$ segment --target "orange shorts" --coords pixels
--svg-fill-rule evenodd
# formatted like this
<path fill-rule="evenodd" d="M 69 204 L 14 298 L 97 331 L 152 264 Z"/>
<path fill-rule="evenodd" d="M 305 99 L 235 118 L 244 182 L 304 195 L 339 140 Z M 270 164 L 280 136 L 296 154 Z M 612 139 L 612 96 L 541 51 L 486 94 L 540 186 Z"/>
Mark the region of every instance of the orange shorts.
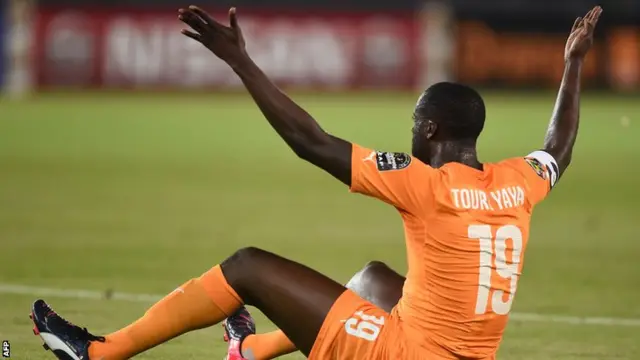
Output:
<path fill-rule="evenodd" d="M 401 344 L 396 331 L 397 323 L 387 312 L 364 300 L 350 290 L 346 290 L 336 301 L 325 319 L 309 356 L 310 360 L 348 360 L 355 359 L 369 360 L 398 359 L 389 355 L 401 352 Z M 389 337 L 394 337 L 392 341 Z"/>
<path fill-rule="evenodd" d="M 410 330 L 406 333 L 401 321 L 394 311 L 390 314 L 361 298 L 350 290 L 346 290 L 336 301 L 325 319 L 309 356 L 310 360 L 442 360 L 460 359 L 451 352 L 436 343 L 429 334 L 419 333 L 419 340 L 415 338 L 415 331 Z M 409 340 L 407 335 L 413 334 L 415 340 Z M 485 360 L 496 359 L 493 355 Z"/>

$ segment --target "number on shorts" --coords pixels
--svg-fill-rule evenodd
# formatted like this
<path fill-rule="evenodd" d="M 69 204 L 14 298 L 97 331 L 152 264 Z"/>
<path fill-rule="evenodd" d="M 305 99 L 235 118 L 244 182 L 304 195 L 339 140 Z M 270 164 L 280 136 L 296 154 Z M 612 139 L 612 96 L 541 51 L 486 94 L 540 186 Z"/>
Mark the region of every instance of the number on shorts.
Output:
<path fill-rule="evenodd" d="M 345 331 L 350 335 L 355 336 L 368 341 L 375 341 L 380 332 L 385 320 L 383 316 L 378 317 L 364 314 L 361 310 L 354 314 L 354 316 L 345 321 Z"/>
<path fill-rule="evenodd" d="M 469 238 L 479 240 L 480 250 L 480 258 L 478 291 L 475 310 L 475 314 L 484 314 L 488 311 L 489 299 L 492 287 L 491 283 L 493 251 L 495 247 L 495 267 L 497 275 L 504 279 L 509 280 L 509 293 L 506 301 L 503 300 L 504 296 L 504 291 L 500 290 L 494 290 L 491 299 L 491 309 L 495 314 L 502 315 L 509 314 L 516 291 L 522 252 L 522 232 L 517 226 L 511 225 L 503 226 L 497 229 L 495 239 L 492 238 L 492 229 L 490 225 L 471 225 L 468 229 L 468 234 Z M 511 239 L 512 245 L 511 260 L 507 261 L 507 239 Z"/>

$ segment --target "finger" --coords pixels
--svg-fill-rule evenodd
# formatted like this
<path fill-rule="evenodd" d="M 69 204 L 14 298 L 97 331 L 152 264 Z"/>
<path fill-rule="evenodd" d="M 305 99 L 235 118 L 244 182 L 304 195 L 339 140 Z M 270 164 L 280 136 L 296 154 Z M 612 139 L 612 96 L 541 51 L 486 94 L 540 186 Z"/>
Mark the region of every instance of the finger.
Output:
<path fill-rule="evenodd" d="M 598 21 L 601 13 L 602 13 L 602 9 L 599 7 L 595 7 L 592 11 L 587 22 L 587 27 L 589 31 L 589 32 L 593 32 Z"/>
<path fill-rule="evenodd" d="M 235 33 L 240 43 L 244 46 L 244 38 L 241 27 L 239 25 L 238 20 L 237 11 L 235 7 L 234 7 L 229 10 L 229 15 L 230 25 L 232 29 Z"/>
<path fill-rule="evenodd" d="M 591 37 L 591 32 L 588 28 L 584 27 L 580 29 L 579 38 L 582 39 L 586 38 Z"/>
<path fill-rule="evenodd" d="M 216 26 L 222 26 L 221 24 L 216 21 L 206 12 L 197 6 L 192 5 L 188 8 L 193 12 L 199 17 L 207 24 L 215 27 Z"/>
<path fill-rule="evenodd" d="M 581 17 L 577 17 L 572 27 L 571 32 L 573 32 L 579 28 L 581 24 L 582 20 L 582 18 Z"/>
<path fill-rule="evenodd" d="M 588 22 L 594 22 L 602 11 L 602 8 L 598 6 L 596 6 L 588 13 L 587 18 L 586 16 Z"/>
<path fill-rule="evenodd" d="M 592 9 L 588 12 L 587 13 L 583 18 L 582 26 L 587 27 L 594 12 L 595 8 L 593 9 Z"/>
<path fill-rule="evenodd" d="M 600 17 L 603 11 L 604 10 L 600 7 L 599 6 L 594 16 L 593 20 L 594 26 L 598 23 Z"/>
<path fill-rule="evenodd" d="M 229 11 L 229 20 L 231 28 L 232 28 L 235 30 L 239 30 L 239 27 L 237 17 L 237 11 L 235 7 L 231 7 Z"/>
<path fill-rule="evenodd" d="M 188 10 L 180 9 L 178 19 L 186 24 L 196 31 L 203 34 L 206 30 L 206 25 L 201 18 L 194 13 Z"/>
<path fill-rule="evenodd" d="M 201 42 L 201 35 L 193 32 L 186 29 L 182 29 L 181 32 L 184 35 L 199 42 Z"/>

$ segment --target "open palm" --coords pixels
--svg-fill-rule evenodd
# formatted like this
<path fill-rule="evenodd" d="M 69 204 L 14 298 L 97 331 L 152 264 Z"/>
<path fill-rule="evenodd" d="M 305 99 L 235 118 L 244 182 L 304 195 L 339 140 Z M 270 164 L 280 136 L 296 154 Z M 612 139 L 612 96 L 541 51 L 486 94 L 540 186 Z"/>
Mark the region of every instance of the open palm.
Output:
<path fill-rule="evenodd" d="M 591 48 L 593 43 L 593 35 L 596 26 L 603 9 L 599 6 L 596 6 L 583 17 L 585 18 L 577 18 L 567 41 L 565 51 L 565 60 L 576 59 L 583 59 Z"/>

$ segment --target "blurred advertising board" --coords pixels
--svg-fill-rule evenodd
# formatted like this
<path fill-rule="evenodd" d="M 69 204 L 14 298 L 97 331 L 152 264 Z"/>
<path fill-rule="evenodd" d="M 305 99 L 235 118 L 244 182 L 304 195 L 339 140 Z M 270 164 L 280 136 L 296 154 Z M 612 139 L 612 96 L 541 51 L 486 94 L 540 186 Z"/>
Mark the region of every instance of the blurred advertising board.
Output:
<path fill-rule="evenodd" d="M 459 21 L 456 31 L 457 35 L 455 75 L 458 80 L 467 83 L 489 86 L 528 87 L 554 87 L 558 85 L 564 69 L 563 55 L 568 31 L 530 31 L 506 28 L 496 30 L 482 21 Z M 601 28 L 593 48 L 585 62 L 582 82 L 587 86 L 609 87 L 619 90 L 640 90 L 640 27 L 621 27 L 613 25 Z"/>
<path fill-rule="evenodd" d="M 462 18 L 449 20 L 451 11 L 445 7 L 424 6 L 421 11 L 400 10 L 379 12 L 351 11 L 258 10 L 241 12 L 240 16 L 250 54 L 272 79 L 284 86 L 325 90 L 378 89 L 390 90 L 422 88 L 435 81 L 454 79 L 474 85 L 483 86 L 556 88 L 563 72 L 563 49 L 572 19 L 557 14 L 547 19 L 487 15 L 483 18 Z M 175 7 L 145 6 L 58 7 L 41 3 L 34 21 L 30 72 L 38 88 L 69 86 L 87 88 L 235 89 L 242 86 L 236 76 L 221 62 L 200 45 L 182 36 L 179 31 L 183 26 L 176 18 Z M 599 26 L 596 43 L 586 62 L 583 78 L 586 87 L 601 87 L 632 91 L 640 89 L 640 27 L 635 23 L 627 27 L 619 16 Z M 224 12 L 217 12 L 217 18 L 225 19 Z"/>
<path fill-rule="evenodd" d="M 177 20 L 175 10 L 91 9 L 78 10 L 41 8 L 38 13 L 35 30 L 35 64 L 36 81 L 39 87 L 73 86 L 78 87 L 149 88 L 233 88 L 241 86 L 235 75 L 221 62 L 200 45 L 183 36 L 179 32 L 183 25 Z M 415 86 L 419 68 L 417 49 L 420 36 L 417 24 L 411 13 L 370 14 L 290 12 L 261 12 L 240 13 L 240 19 L 247 42 L 249 52 L 257 63 L 280 85 L 326 89 L 407 88 Z M 216 17 L 225 19 L 222 13 Z"/>
<path fill-rule="evenodd" d="M 497 31 L 480 21 L 460 22 L 457 27 L 458 38 L 457 42 L 456 73 L 459 80 L 470 83 L 481 84 L 513 86 L 539 86 L 544 87 L 557 86 L 564 70 L 564 50 L 568 33 L 545 32 L 503 31 Z M 582 80 L 587 84 L 597 81 L 601 75 L 599 69 L 603 60 L 597 44 L 586 61 Z"/>
<path fill-rule="evenodd" d="M 608 38 L 606 51 L 610 54 L 607 70 L 608 79 L 610 84 L 616 89 L 623 90 L 636 90 L 640 88 L 640 27 L 618 27 L 611 30 Z"/>

